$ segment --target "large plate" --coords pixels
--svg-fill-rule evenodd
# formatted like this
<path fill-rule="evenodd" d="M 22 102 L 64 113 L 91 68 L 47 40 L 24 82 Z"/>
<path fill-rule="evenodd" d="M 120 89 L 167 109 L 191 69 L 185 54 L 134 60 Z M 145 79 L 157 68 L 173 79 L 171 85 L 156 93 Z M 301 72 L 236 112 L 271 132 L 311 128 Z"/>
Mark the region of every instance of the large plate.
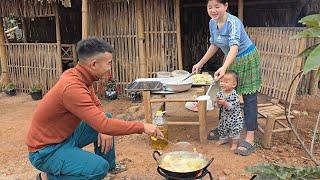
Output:
<path fill-rule="evenodd" d="M 163 85 L 159 79 L 153 78 L 140 78 L 142 79 L 138 79 L 131 83 L 127 86 L 126 90 L 131 91 L 146 91 L 144 90 L 151 91 L 158 91 L 163 89 Z"/>

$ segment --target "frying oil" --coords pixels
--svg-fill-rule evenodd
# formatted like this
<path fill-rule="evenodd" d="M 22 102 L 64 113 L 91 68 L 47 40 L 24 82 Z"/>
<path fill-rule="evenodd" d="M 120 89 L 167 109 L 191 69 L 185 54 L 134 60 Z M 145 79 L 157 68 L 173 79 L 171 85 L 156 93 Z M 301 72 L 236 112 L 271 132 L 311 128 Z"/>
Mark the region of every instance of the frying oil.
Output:
<path fill-rule="evenodd" d="M 161 111 L 157 111 L 152 123 L 158 127 L 159 129 L 163 134 L 165 139 L 168 139 L 168 125 L 166 123 L 165 119 L 163 117 L 163 112 Z M 158 150 L 162 150 L 166 148 L 168 146 L 168 142 L 162 139 L 157 138 L 155 137 L 151 137 L 151 140 L 150 138 L 152 148 Z"/>
<path fill-rule="evenodd" d="M 168 145 L 168 142 L 162 139 L 151 137 L 151 145 L 153 149 L 157 150 L 161 150 L 165 149 Z M 163 134 L 165 139 L 168 139 L 168 130 L 167 125 L 165 125 L 159 126 L 159 125 L 157 126 L 159 129 Z"/>

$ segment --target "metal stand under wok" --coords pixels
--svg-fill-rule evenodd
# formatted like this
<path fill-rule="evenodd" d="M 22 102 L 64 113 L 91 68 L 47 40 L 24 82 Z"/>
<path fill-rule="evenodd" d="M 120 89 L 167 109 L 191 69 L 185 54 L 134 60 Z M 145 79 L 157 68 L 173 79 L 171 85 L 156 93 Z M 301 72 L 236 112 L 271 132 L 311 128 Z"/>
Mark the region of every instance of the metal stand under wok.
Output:
<path fill-rule="evenodd" d="M 207 175 L 209 176 L 210 180 L 213 180 L 213 177 L 210 171 L 209 172 L 206 168 L 202 170 L 201 174 L 199 176 L 195 177 L 177 177 L 168 175 L 163 172 L 159 166 L 157 168 L 158 173 L 165 178 L 167 179 L 165 180 L 190 180 L 201 179 Z"/>

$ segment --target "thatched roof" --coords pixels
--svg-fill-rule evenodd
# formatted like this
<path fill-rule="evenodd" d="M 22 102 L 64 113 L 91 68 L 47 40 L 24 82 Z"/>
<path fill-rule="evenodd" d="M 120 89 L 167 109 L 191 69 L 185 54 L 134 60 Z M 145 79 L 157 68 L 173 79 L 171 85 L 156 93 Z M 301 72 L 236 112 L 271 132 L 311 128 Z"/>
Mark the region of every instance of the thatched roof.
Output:
<path fill-rule="evenodd" d="M 12 15 L 12 16 L 21 17 L 33 17 L 50 16 L 54 15 L 54 4 L 58 2 L 62 4 L 65 7 L 71 7 L 71 0 L 1 0 L 0 3 L 0 17 L 4 17 Z"/>
<path fill-rule="evenodd" d="M 64 7 L 71 7 L 71 0 L 59 0 L 58 1 L 62 1 L 61 2 Z M 57 1 L 57 0 L 47 0 L 49 3 L 53 1 Z M 34 0 L 37 1 L 45 1 L 43 0 Z"/>

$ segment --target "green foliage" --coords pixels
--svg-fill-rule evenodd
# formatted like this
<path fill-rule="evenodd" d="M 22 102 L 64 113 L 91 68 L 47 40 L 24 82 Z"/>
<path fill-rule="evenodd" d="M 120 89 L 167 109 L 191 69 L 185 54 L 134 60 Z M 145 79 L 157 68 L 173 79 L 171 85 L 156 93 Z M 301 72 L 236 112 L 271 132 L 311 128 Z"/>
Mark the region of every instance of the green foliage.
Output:
<path fill-rule="evenodd" d="M 40 84 L 36 84 L 38 85 L 35 85 L 30 89 L 30 93 L 35 92 L 42 92 L 42 85 Z"/>
<path fill-rule="evenodd" d="M 13 17 L 15 16 L 7 16 L 9 17 L 5 18 L 6 26 L 7 24 L 7 29 L 9 29 L 14 27 L 18 25 L 18 24 L 15 18 Z"/>
<path fill-rule="evenodd" d="M 320 38 L 320 14 L 313 14 L 315 15 L 310 15 L 305 17 L 298 21 L 306 26 L 309 27 L 305 30 L 292 37 L 293 39 L 308 38 Z M 307 57 L 307 59 L 303 69 L 303 71 L 305 74 L 316 68 L 320 68 L 320 43 L 312 46 L 308 48 L 298 55 L 298 57 Z"/>
<path fill-rule="evenodd" d="M 258 174 L 255 180 L 279 180 L 277 179 L 284 180 L 300 180 L 315 179 L 319 179 L 320 177 L 320 167 L 313 167 L 299 168 L 282 166 L 274 164 L 259 164 L 259 165 L 252 167 L 248 167 L 247 166 L 246 171 L 254 174 Z"/>
<path fill-rule="evenodd" d="M 116 81 L 111 78 L 106 82 L 105 86 L 106 90 L 111 91 L 115 91 L 116 89 Z"/>
<path fill-rule="evenodd" d="M 5 88 L 7 90 L 12 90 L 16 89 L 16 86 L 11 82 L 7 84 Z"/>

